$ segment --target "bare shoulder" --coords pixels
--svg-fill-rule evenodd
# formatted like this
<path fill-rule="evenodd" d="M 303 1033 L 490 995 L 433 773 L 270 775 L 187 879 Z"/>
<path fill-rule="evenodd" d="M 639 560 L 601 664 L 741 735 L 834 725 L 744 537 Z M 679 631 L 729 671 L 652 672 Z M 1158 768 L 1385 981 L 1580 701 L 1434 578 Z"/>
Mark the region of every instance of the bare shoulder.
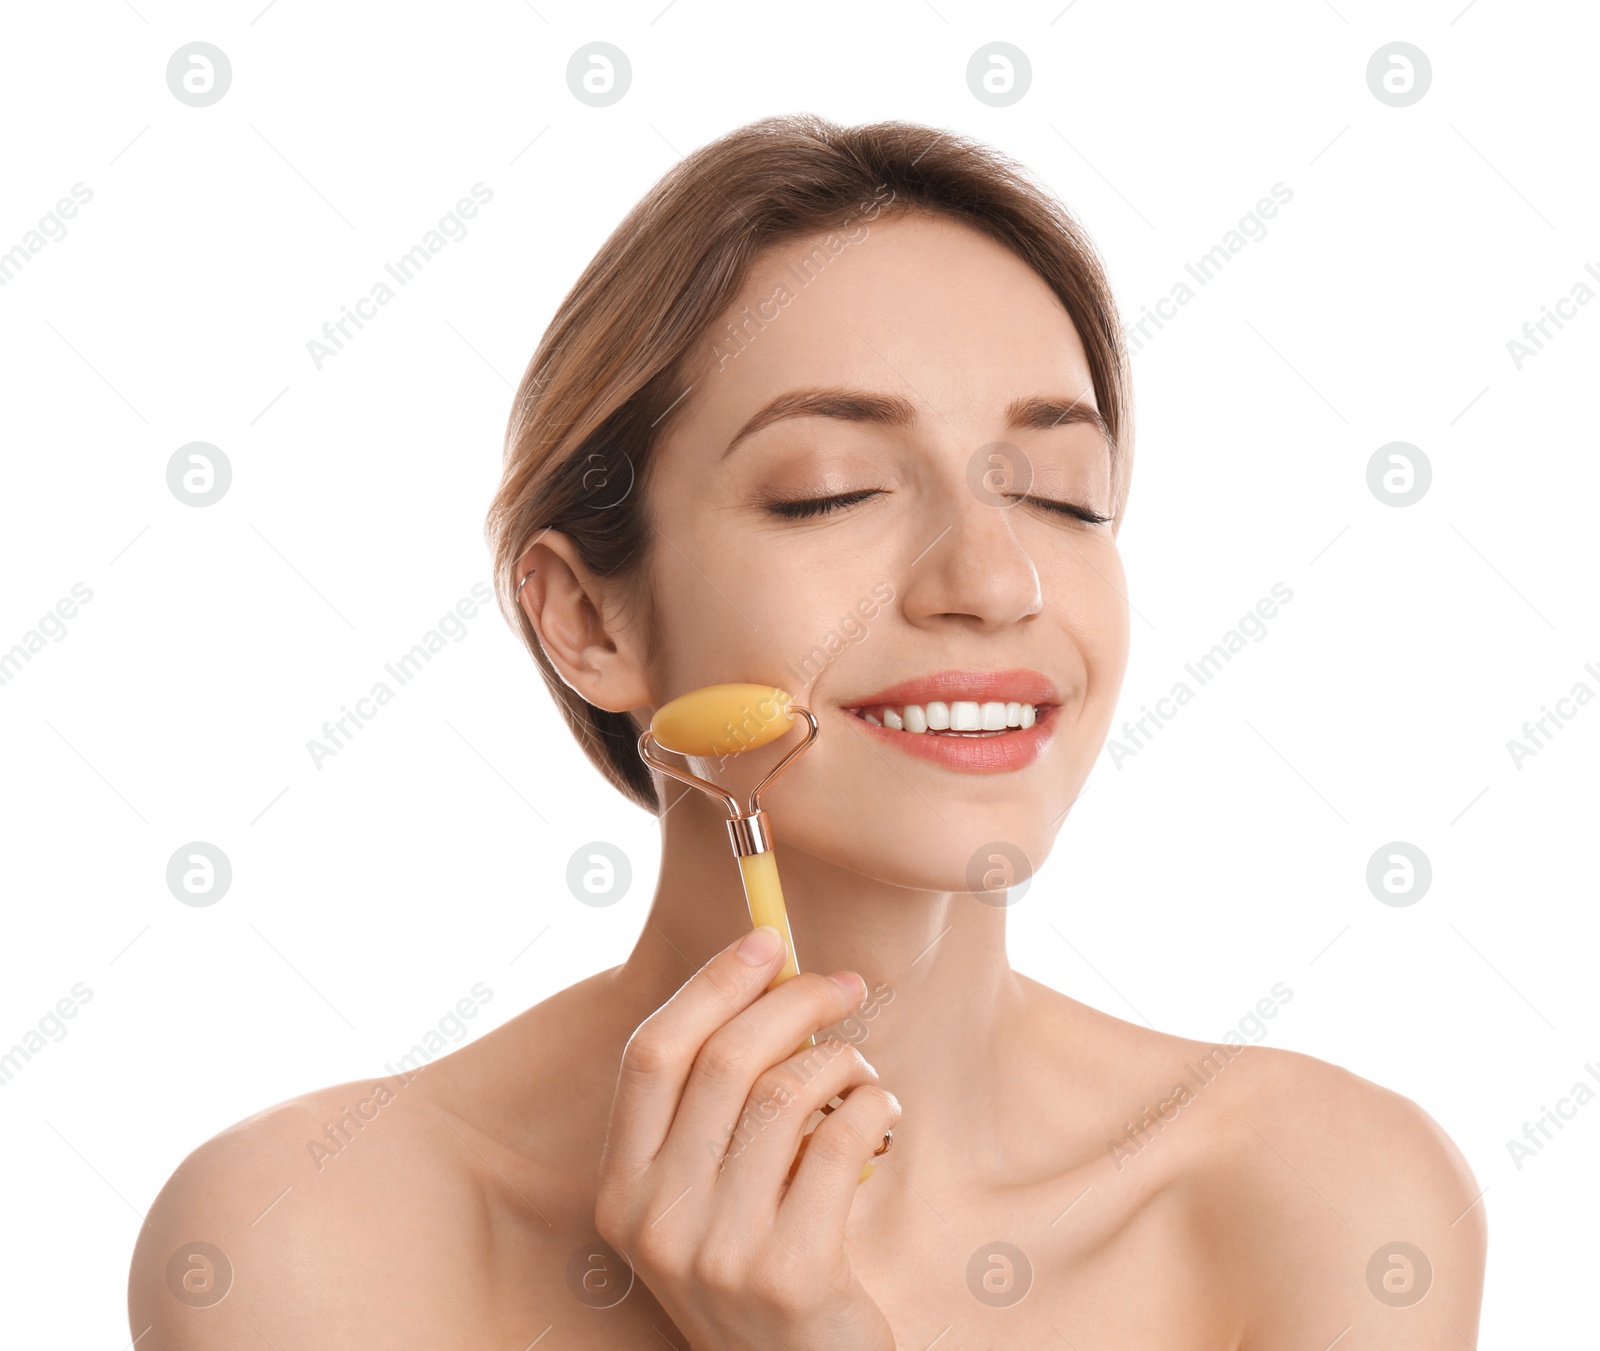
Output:
<path fill-rule="evenodd" d="M 1481 1190 L 1458 1146 L 1421 1105 L 1398 1093 L 1316 1057 L 1246 1042 L 1238 1030 L 1211 1044 L 1128 1022 L 1031 982 L 1039 1032 L 1025 1053 L 1060 1072 L 1043 1076 L 1037 1112 L 1060 1124 L 1065 1137 L 1069 1201 L 1101 1172 L 1109 1217 L 1104 1231 L 1138 1233 L 1138 1261 L 1165 1253 L 1163 1278 L 1175 1289 L 1190 1288 L 1219 1319 L 1217 1335 L 1239 1351 L 1345 1345 L 1395 1351 L 1475 1345 L 1484 1272 L 1487 1228 Z"/>
<path fill-rule="evenodd" d="M 237 1123 L 194 1150 L 178 1167 L 152 1205 L 134 1252 L 129 1283 L 130 1330 L 141 1346 L 190 1351 L 265 1345 L 339 1351 L 380 1346 L 398 1351 L 529 1345 L 553 1326 L 551 1314 L 561 1312 L 563 1345 L 631 1345 L 616 1322 L 627 1310 L 597 1312 L 571 1296 L 571 1262 L 593 1248 L 595 1175 L 615 1078 L 615 1059 L 585 1031 L 613 1018 L 618 1048 L 632 1026 L 614 998 L 612 972 L 564 989 L 436 1060 L 419 1046 L 389 1076 L 343 1084 L 294 1098 Z M 575 1339 L 574 1315 L 590 1340 Z"/>
<path fill-rule="evenodd" d="M 1271 1346 L 1322 1335 L 1323 1346 L 1353 1328 L 1361 1345 L 1380 1347 L 1450 1346 L 1475 1343 L 1486 1248 L 1486 1223 L 1481 1191 L 1464 1156 L 1442 1127 L 1416 1102 L 1328 1062 L 1290 1051 L 1247 1046 L 1227 1048 L 1224 1090 L 1212 1119 L 1216 1222 L 1254 1287 L 1255 1325 L 1243 1345 Z"/>
<path fill-rule="evenodd" d="M 287 1101 L 236 1124 L 195 1149 L 178 1167 L 152 1205 L 135 1248 L 128 1282 L 131 1335 L 155 1332 L 148 1344 L 183 1351 L 265 1344 L 339 1349 L 371 1346 L 465 1348 L 481 1330 L 462 1317 L 473 1301 L 438 1297 L 441 1291 L 468 1295 L 485 1277 L 484 1252 L 491 1242 L 489 1210 L 459 1152 L 440 1146 L 449 1121 L 427 1098 L 421 1079 L 396 1077 L 336 1086 Z"/>

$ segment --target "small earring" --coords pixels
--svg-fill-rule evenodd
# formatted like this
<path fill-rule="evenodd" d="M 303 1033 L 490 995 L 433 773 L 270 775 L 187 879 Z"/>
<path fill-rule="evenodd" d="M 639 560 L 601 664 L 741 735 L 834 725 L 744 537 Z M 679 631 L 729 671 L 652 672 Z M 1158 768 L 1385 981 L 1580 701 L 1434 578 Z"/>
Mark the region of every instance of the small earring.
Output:
<path fill-rule="evenodd" d="M 516 593 L 520 598 L 520 593 L 527 580 L 533 576 L 536 569 L 526 574 L 516 589 Z"/>

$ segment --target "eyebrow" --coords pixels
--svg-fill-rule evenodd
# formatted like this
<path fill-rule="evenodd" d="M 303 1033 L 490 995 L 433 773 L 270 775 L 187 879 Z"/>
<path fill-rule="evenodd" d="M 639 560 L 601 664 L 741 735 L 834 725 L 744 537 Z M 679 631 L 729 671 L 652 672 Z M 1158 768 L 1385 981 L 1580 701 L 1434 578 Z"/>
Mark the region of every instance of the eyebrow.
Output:
<path fill-rule="evenodd" d="M 1094 427 L 1110 449 L 1115 444 L 1109 426 L 1098 408 L 1082 401 L 1055 396 L 1037 396 L 1013 401 L 1006 409 L 1006 426 L 1015 430 L 1044 430 L 1063 425 L 1086 424 Z"/>
<path fill-rule="evenodd" d="M 892 427 L 909 427 L 918 421 L 915 407 L 903 397 L 839 388 L 814 388 L 786 392 L 762 407 L 741 427 L 722 454 L 725 460 L 746 438 L 779 421 L 803 417 L 827 417 L 849 422 Z M 1034 396 L 1016 399 L 1008 405 L 1004 416 L 1008 430 L 1045 430 L 1059 426 L 1081 424 L 1093 426 L 1110 449 L 1115 443 L 1104 417 L 1094 405 L 1060 396 Z"/>
<path fill-rule="evenodd" d="M 894 427 L 906 427 L 916 423 L 916 411 L 908 401 L 898 396 L 835 388 L 815 388 L 790 391 L 775 398 L 755 413 L 734 436 L 723 454 L 724 459 L 746 439 L 774 423 L 792 418 L 821 416 L 851 422 Z"/>

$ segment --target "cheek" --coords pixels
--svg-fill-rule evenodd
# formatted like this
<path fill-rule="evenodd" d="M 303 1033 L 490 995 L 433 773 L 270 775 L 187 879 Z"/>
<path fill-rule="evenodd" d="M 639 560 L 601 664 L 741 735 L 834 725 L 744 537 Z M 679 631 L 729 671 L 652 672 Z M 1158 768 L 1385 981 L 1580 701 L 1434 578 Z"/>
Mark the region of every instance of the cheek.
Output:
<path fill-rule="evenodd" d="M 1082 745 L 1097 754 L 1108 736 L 1120 701 L 1128 662 L 1129 634 L 1125 609 L 1119 609 L 1103 631 L 1096 646 L 1085 649 L 1088 665 L 1088 697 L 1080 718 Z M 1086 778 L 1093 763 L 1093 755 L 1082 766 Z"/>
<path fill-rule="evenodd" d="M 709 521 L 694 533 L 682 530 L 658 536 L 650 568 L 659 643 L 653 657 L 669 688 L 679 693 L 708 684 L 745 681 L 777 685 L 800 695 L 800 683 L 791 671 L 839 629 L 854 593 L 829 609 L 830 588 L 825 578 L 813 574 L 802 579 L 784 561 L 778 549 L 716 533 Z"/>
<path fill-rule="evenodd" d="M 1119 686 L 1127 664 L 1130 642 L 1130 607 L 1127 598 L 1127 586 L 1119 555 L 1114 546 L 1107 549 L 1104 557 L 1096 561 L 1100 584 L 1094 589 L 1099 602 L 1096 608 L 1094 629 L 1083 637 L 1092 659 L 1103 668 L 1101 675 Z"/>
<path fill-rule="evenodd" d="M 1065 556 L 1053 587 L 1045 580 L 1045 607 L 1056 612 L 1090 668 L 1093 677 L 1103 682 L 1108 676 L 1119 682 L 1127 660 L 1130 638 L 1130 616 L 1126 580 L 1118 550 L 1110 540 L 1093 540 L 1079 545 Z"/>
<path fill-rule="evenodd" d="M 1091 746 L 1096 753 L 1110 727 L 1121 693 L 1130 651 L 1130 612 L 1124 574 L 1115 544 L 1105 543 L 1089 548 L 1081 545 L 1068 574 L 1058 580 L 1054 599 L 1046 589 L 1046 606 L 1061 614 L 1060 622 L 1080 656 L 1080 673 L 1084 683 L 1084 701 L 1078 713 L 1072 739 L 1079 754 L 1087 756 Z M 1088 761 L 1081 767 L 1087 775 Z"/>

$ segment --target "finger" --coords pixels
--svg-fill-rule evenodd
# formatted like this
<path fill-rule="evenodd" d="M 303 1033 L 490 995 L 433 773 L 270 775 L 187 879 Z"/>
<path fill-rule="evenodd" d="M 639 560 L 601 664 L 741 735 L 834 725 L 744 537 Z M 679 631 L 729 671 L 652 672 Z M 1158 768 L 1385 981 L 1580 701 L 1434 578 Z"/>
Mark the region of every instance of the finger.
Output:
<path fill-rule="evenodd" d="M 874 1083 L 852 1088 L 842 1104 L 813 1129 L 793 1181 L 779 1206 L 777 1224 L 790 1230 L 796 1240 L 812 1248 L 832 1244 L 842 1234 L 864 1166 L 883 1143 L 884 1135 L 900 1118 L 902 1108 L 892 1093 Z"/>
<path fill-rule="evenodd" d="M 634 1032 L 622 1055 L 602 1165 L 603 1173 L 618 1173 L 630 1179 L 649 1167 L 667 1138 L 688 1076 L 707 1038 L 759 997 L 787 954 L 779 933 L 769 926 L 760 926 L 712 958 Z"/>
<path fill-rule="evenodd" d="M 757 1080 L 798 1053 L 813 1050 L 808 1035 L 838 1021 L 862 1002 L 865 985 L 852 973 L 840 973 L 839 979 L 804 972 L 770 990 L 707 1037 L 688 1077 L 672 1127 L 657 1157 L 668 1168 L 684 1170 L 686 1183 L 698 1176 L 709 1182 L 722 1158 L 722 1149 L 708 1147 L 714 1141 L 727 1142 L 741 1118 Z"/>
<path fill-rule="evenodd" d="M 759 1078 L 752 1089 L 733 1139 L 729 1142 L 716 1185 L 719 1193 L 730 1197 L 729 1214 L 769 1224 L 800 1147 L 807 1121 L 826 1103 L 862 1085 L 876 1083 L 879 1075 L 855 1046 L 834 1037 L 791 1057 Z"/>

